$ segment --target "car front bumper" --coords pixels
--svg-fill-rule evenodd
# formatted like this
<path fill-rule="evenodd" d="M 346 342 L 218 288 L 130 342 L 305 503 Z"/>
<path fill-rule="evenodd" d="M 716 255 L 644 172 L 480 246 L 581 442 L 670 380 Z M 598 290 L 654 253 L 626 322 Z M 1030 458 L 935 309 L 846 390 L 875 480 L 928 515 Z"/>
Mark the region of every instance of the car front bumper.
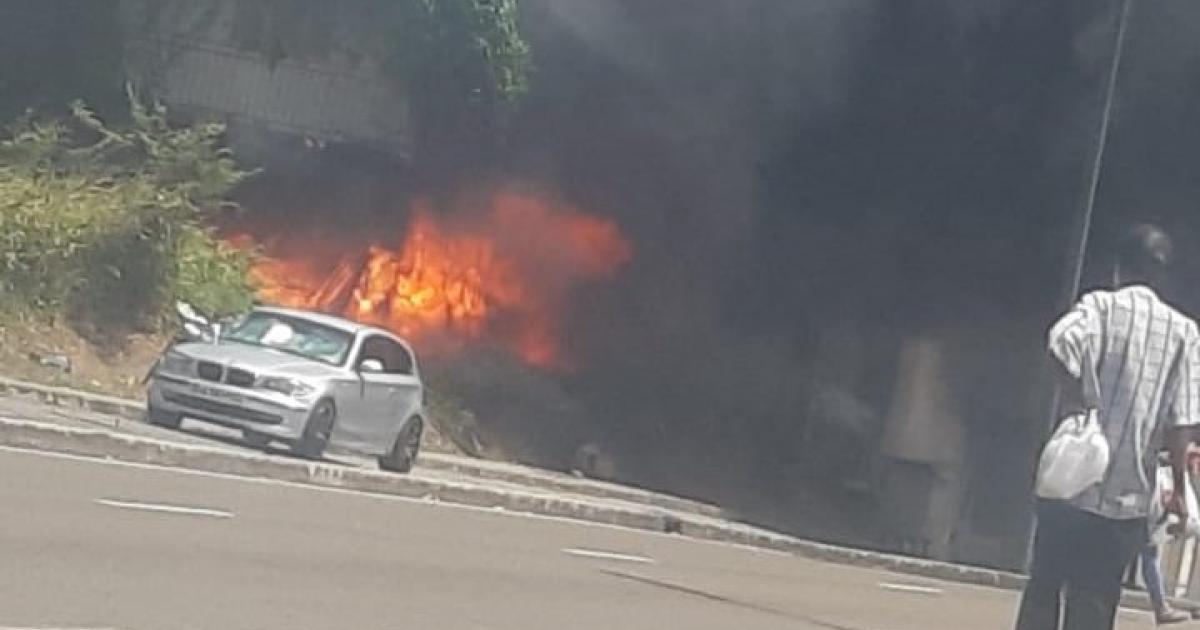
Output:
<path fill-rule="evenodd" d="M 157 372 L 151 377 L 146 398 L 152 407 L 165 412 L 234 428 L 245 429 L 286 440 L 296 440 L 301 436 L 313 403 L 258 390 L 252 390 L 204 380 Z"/>

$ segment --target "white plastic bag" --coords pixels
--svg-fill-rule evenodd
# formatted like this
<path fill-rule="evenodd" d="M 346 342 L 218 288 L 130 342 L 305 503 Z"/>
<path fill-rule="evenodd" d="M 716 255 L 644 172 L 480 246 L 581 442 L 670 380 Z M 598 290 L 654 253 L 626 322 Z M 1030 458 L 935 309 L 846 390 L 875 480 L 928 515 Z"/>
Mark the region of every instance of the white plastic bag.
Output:
<path fill-rule="evenodd" d="M 1096 365 L 1092 359 L 1089 345 L 1081 347 L 1079 363 L 1080 394 L 1087 411 L 1071 415 L 1062 420 L 1041 453 L 1035 489 L 1037 496 L 1044 499 L 1071 500 L 1105 478 L 1110 459 L 1110 447 L 1100 424 L 1097 410 L 1102 399 Z"/>
<path fill-rule="evenodd" d="M 1063 419 L 1043 450 L 1039 462 L 1036 486 L 1036 495 L 1044 499 L 1067 500 L 1074 498 L 1092 486 L 1102 481 L 1107 471 L 1110 457 L 1110 448 L 1101 427 L 1095 409 L 1085 413 L 1073 415 Z"/>

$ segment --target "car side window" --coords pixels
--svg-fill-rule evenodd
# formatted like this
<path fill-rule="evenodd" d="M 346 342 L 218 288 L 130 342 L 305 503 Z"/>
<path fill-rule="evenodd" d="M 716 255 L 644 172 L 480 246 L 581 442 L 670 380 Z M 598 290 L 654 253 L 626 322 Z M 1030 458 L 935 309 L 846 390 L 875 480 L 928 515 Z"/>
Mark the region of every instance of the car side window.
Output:
<path fill-rule="evenodd" d="M 368 359 L 378 360 L 384 366 L 384 373 L 409 375 L 413 374 L 413 359 L 411 355 L 403 346 L 388 338 L 380 336 L 373 336 L 366 339 L 363 344 L 358 361 L 359 364 Z"/>
<path fill-rule="evenodd" d="M 392 340 L 388 339 L 384 341 L 392 348 L 393 360 L 389 372 L 397 374 L 410 375 L 414 374 L 414 361 L 410 352 L 402 345 Z"/>
<path fill-rule="evenodd" d="M 387 362 L 382 348 L 380 342 L 383 338 L 376 336 L 371 336 L 364 340 L 362 345 L 355 366 L 361 366 L 366 360 L 376 360 L 383 364 L 386 371 Z"/>

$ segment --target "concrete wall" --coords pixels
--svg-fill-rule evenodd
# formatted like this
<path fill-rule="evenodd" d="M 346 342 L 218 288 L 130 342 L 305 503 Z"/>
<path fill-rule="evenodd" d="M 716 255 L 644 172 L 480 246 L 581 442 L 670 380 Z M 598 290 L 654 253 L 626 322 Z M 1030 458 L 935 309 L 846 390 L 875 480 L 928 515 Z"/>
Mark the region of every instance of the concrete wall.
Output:
<path fill-rule="evenodd" d="M 247 4 L 232 0 L 208 0 L 193 2 L 124 0 L 121 17 L 127 36 L 127 70 L 137 83 L 176 109 L 217 115 L 241 125 L 254 125 L 272 132 L 301 136 L 320 142 L 342 142 L 366 144 L 404 157 L 410 154 L 413 136 L 408 104 L 396 80 L 386 75 L 379 60 L 384 53 L 383 35 L 359 15 L 345 15 L 328 3 L 321 18 L 328 21 L 322 32 L 332 33 L 326 48 L 317 49 L 308 41 L 291 43 L 305 34 L 302 28 L 290 31 L 257 29 L 255 38 L 246 36 Z"/>

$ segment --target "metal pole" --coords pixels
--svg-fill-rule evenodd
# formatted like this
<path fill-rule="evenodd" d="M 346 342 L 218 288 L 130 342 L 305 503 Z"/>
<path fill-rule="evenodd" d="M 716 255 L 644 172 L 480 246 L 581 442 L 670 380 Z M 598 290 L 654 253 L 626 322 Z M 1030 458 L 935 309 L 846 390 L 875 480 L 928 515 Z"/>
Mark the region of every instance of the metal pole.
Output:
<path fill-rule="evenodd" d="M 1132 8 L 1133 0 L 1121 0 L 1120 14 L 1115 32 L 1113 50 L 1105 86 L 1096 145 L 1088 178 L 1080 224 L 1068 288 L 1065 297 L 1063 310 L 1070 309 L 1079 296 L 1086 256 L 1093 220 L 1095 204 L 1098 194 L 1106 151 L 1119 75 Z M 1045 435 L 1054 429 L 1061 392 L 1055 386 Z M 1035 519 L 1031 519 L 1027 544 L 1026 567 L 1032 562 Z"/>
<path fill-rule="evenodd" d="M 1115 37 L 1114 51 L 1108 73 L 1096 146 L 1088 181 L 1081 227 L 1078 237 L 1078 246 L 1075 255 L 1073 273 L 1066 305 L 1068 309 L 1078 297 L 1081 283 L 1087 247 L 1090 236 L 1095 204 L 1100 184 L 1104 159 L 1106 152 L 1113 107 L 1128 25 L 1132 9 L 1132 0 L 1122 0 L 1121 11 Z"/>

